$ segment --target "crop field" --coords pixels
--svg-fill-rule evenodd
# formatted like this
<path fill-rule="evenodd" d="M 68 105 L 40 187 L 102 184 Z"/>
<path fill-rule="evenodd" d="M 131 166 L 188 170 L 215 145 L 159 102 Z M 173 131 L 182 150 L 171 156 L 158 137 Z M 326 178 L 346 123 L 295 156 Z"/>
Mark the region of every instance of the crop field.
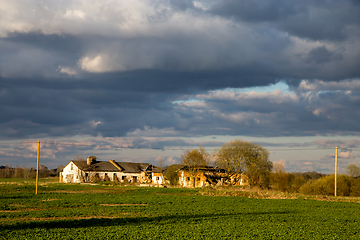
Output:
<path fill-rule="evenodd" d="M 84 185 L 76 184 L 70 185 L 55 183 L 42 183 L 39 187 L 39 194 L 35 195 L 35 184 L 0 182 L 0 239 L 360 239 L 360 204 L 355 202 L 320 201 L 304 199 L 269 199 L 249 198 L 237 196 L 215 196 L 214 191 L 210 192 L 203 189 L 133 187 L 127 187 L 116 185 Z"/>

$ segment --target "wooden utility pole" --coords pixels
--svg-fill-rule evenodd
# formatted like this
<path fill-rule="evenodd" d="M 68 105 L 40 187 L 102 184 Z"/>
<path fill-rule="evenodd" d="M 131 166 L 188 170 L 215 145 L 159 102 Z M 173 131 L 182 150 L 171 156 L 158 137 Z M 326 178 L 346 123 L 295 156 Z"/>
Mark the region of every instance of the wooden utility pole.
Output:
<path fill-rule="evenodd" d="M 39 163 L 40 147 L 40 141 L 38 141 L 38 145 L 37 160 L 37 165 L 36 180 L 36 194 L 38 194 L 38 186 L 39 170 Z"/>
<path fill-rule="evenodd" d="M 334 196 L 337 196 L 337 163 L 338 151 L 338 147 L 336 147 L 335 152 L 335 183 Z"/>

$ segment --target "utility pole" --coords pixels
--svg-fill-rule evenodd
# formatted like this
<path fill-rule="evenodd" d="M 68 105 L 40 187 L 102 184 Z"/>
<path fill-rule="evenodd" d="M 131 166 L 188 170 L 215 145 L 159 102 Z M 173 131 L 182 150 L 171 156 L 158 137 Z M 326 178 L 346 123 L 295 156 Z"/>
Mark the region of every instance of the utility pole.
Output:
<path fill-rule="evenodd" d="M 337 196 L 337 163 L 338 151 L 338 147 L 336 147 L 335 152 L 335 183 L 334 196 Z"/>
<path fill-rule="evenodd" d="M 38 141 L 38 145 L 37 160 L 37 165 L 36 180 L 36 194 L 38 194 L 38 186 L 39 170 L 39 163 L 40 147 L 40 141 Z"/>

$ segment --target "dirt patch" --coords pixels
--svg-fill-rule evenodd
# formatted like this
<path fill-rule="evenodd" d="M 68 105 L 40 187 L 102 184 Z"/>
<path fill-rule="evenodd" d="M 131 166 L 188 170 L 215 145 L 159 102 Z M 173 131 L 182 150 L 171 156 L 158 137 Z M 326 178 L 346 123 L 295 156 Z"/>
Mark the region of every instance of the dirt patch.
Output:
<path fill-rule="evenodd" d="M 21 212 L 31 212 L 36 211 L 53 210 L 63 210 L 79 208 L 87 208 L 85 207 L 68 207 L 66 208 L 53 208 L 41 209 L 27 208 L 23 209 L 9 210 L 0 210 L 0 213 L 4 213 Z"/>
<path fill-rule="evenodd" d="M 35 211 L 39 211 L 48 210 L 46 209 L 19 209 L 21 210 L 17 209 L 19 210 L 1 210 L 0 213 L 7 213 L 20 212 Z"/>
<path fill-rule="evenodd" d="M 73 220 L 92 219 L 102 219 L 100 218 L 109 219 L 121 218 L 121 216 L 86 216 L 82 217 L 78 216 L 80 217 L 57 217 L 39 218 L 19 218 L 8 220 L 10 219 L 1 219 L 0 222 L 4 222 L 21 221 L 46 221 L 65 220 Z M 136 216 L 131 213 L 119 213 L 119 215 L 124 215 L 127 217 L 131 217 Z"/>
<path fill-rule="evenodd" d="M 112 193 L 117 194 L 126 192 L 124 191 L 126 190 L 118 189 L 107 189 L 109 190 L 103 189 L 92 189 L 88 190 L 63 190 L 49 191 L 52 193 L 70 193 L 72 194 L 77 193 L 82 193 L 80 194 L 87 193 L 95 193 L 93 194 L 102 193 L 107 193 L 111 194 Z"/>
<path fill-rule="evenodd" d="M 18 204 L 9 204 L 9 206 L 18 207 L 26 207 L 24 205 Z"/>
<path fill-rule="evenodd" d="M 99 204 L 102 206 L 146 206 L 149 204 Z"/>

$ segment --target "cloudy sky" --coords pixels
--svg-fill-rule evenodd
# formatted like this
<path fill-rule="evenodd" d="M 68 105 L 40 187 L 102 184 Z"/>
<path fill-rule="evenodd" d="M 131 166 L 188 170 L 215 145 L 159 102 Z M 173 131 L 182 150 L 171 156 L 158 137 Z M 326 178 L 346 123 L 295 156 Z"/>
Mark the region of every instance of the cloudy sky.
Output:
<path fill-rule="evenodd" d="M 160 157 L 168 164 L 177 163 L 181 154 L 202 144 L 210 152 L 227 142 L 237 138 L 263 145 L 269 150 L 271 161 L 284 161 L 287 171 L 315 171 L 330 173 L 333 169 L 335 147 L 339 147 L 339 168 L 344 172 L 349 163 L 360 164 L 360 2 L 356 0 L 308 0 L 298 1 L 276 0 L 205 0 L 134 0 L 130 1 L 110 0 L 11 0 L 0 0 L 0 165 L 36 166 L 37 141 L 41 140 L 41 163 L 51 168 L 66 164 L 76 156 L 96 156 L 101 160 L 109 160 L 157 163 Z"/>

